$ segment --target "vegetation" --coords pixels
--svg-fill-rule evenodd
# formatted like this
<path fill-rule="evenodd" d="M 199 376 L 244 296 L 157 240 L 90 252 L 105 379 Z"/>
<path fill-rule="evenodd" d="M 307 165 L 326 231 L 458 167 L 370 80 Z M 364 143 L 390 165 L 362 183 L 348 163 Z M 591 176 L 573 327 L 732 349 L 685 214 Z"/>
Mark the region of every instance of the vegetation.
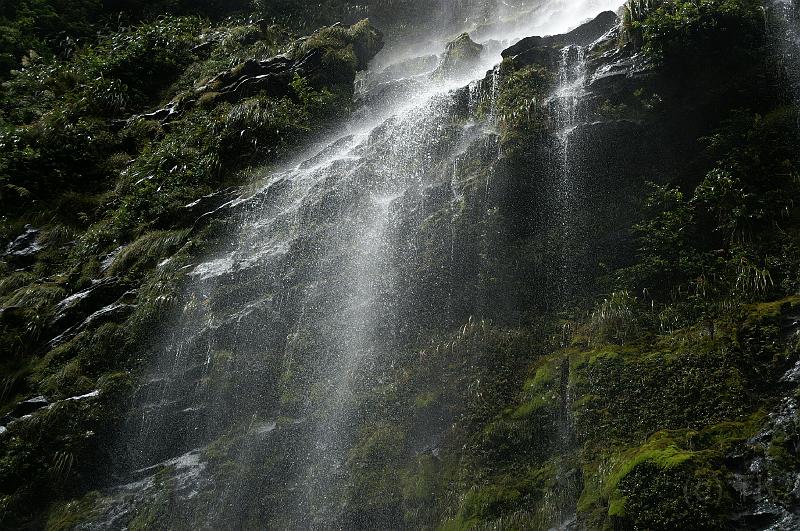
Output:
<path fill-rule="evenodd" d="M 572 519 L 588 529 L 726 529 L 748 508 L 735 483 L 755 458 L 765 465 L 776 506 L 792 509 L 791 479 L 800 469 L 797 432 L 775 425 L 775 407 L 798 390 L 782 377 L 800 358 L 797 319 L 800 303 L 800 170 L 797 102 L 786 95 L 770 61 L 759 0 L 629 0 L 622 15 L 622 42 L 612 36 L 588 49 L 588 69 L 640 53 L 648 59 L 629 75 L 599 81 L 581 111 L 586 123 L 557 132 L 553 94 L 561 51 L 550 46 L 505 61 L 477 87 L 454 92 L 450 121 L 440 125 L 441 160 L 424 160 L 432 176 L 423 206 L 397 228 L 396 282 L 410 300 L 386 300 L 397 313 L 388 348 L 374 354 L 375 377 L 352 390 L 359 404 L 341 468 L 340 487 L 328 500 L 339 528 L 546 529 Z M 225 300 L 181 300 L 186 274 L 199 255 L 228 233 L 232 220 L 207 217 L 257 174 L 284 160 L 351 111 L 354 80 L 382 45 L 381 33 L 361 17 L 367 14 L 399 33 L 429 8 L 428 2 L 234 2 L 25 0 L 0 7 L 0 319 L 0 415 L 19 416 L 20 401 L 43 395 L 49 403 L 0 433 L 0 527 L 72 529 L 114 501 L 107 481 L 127 472 L 111 439 L 140 383 L 136 376 L 167 312 L 179 305 L 190 321 L 198 305 L 226 305 Z M 307 422 L 334 407 L 304 363 L 321 348 L 287 310 L 286 323 L 257 313 L 254 334 L 275 335 L 277 347 L 243 356 L 248 344 L 204 344 L 205 371 L 188 392 L 217 396 L 229 424 L 208 429 L 212 442 L 198 451 L 208 482 L 186 497 L 178 492 L 176 464 L 161 465 L 128 522 L 130 528 L 196 528 L 184 515 L 204 515 L 202 525 L 287 528 L 294 522 L 286 508 L 306 479 Z M 280 54 L 290 63 L 318 58 L 318 67 L 285 76 L 274 91 L 232 92 L 231 84 Z M 217 288 L 232 299 L 256 282 L 275 282 L 258 272 L 246 280 L 227 279 Z M 238 500 L 218 485 L 264 485 L 258 500 Z M 293 291 L 325 280 L 287 277 Z M 235 378 L 241 371 L 259 382 L 249 390 Z M 565 142 L 583 150 L 571 158 Z"/>
<path fill-rule="evenodd" d="M 719 60 L 730 61 L 744 59 L 763 36 L 764 19 L 761 0 L 631 0 L 624 6 L 623 17 L 624 37 L 636 47 L 640 47 L 654 60 L 672 65 L 680 63 L 686 64 L 687 54 L 694 54 L 708 60 Z"/>
<path fill-rule="evenodd" d="M 101 390 L 100 399 L 70 402 L 49 409 L 38 424 L 21 426 L 4 434 L 0 471 L 1 526 L 40 525 L 48 503 L 95 483 L 111 456 L 89 453 L 103 445 L 113 423 L 114 408 L 125 403 L 118 393 L 104 393 L 104 383 L 122 370 L 135 370 L 138 353 L 179 287 L 186 259 L 216 233 L 214 224 L 194 224 L 199 214 L 186 205 L 203 204 L 221 190 L 241 183 L 248 169 L 280 161 L 293 147 L 348 113 L 355 75 L 380 48 L 381 36 L 367 23 L 326 29 L 299 43 L 289 27 L 243 18 L 218 19 L 246 6 L 242 3 L 72 2 L 23 2 L 2 7 L 0 23 L 14 31 L 3 35 L 0 108 L 0 235 L 3 249 L 31 224 L 31 254 L 5 255 L 0 264 L 0 340 L 2 379 L 0 414 L 10 413 L 19 400 L 43 393 L 52 402 Z M 245 60 L 263 61 L 283 52 L 295 57 L 316 49 L 324 56 L 323 67 L 308 78 L 295 73 L 278 96 L 262 92 L 231 100 L 208 92 L 196 103 L 194 94 L 222 71 L 236 74 Z M 62 503 L 50 519 L 49 527 L 58 528 L 74 524 Z M 183 111 L 164 119 L 153 110 L 178 107 Z M 94 436 L 76 436 L 75 426 Z M 76 413 L 66 413 L 65 408 L 82 404 Z M 149 17 L 169 8 L 170 16 Z M 65 41 L 71 43 L 69 51 L 58 48 Z"/>

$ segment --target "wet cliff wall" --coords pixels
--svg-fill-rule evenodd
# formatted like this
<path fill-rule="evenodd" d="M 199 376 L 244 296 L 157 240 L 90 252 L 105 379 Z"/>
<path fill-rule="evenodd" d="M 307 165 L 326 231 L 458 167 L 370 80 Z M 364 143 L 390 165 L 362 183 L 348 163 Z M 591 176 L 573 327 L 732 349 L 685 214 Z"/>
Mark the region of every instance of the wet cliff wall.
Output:
<path fill-rule="evenodd" d="M 796 322 L 798 265 L 796 237 L 797 111 L 792 85 L 791 25 L 797 6 L 743 2 L 665 2 L 618 18 L 609 13 L 565 36 L 526 39 L 505 50 L 502 63 L 481 81 L 457 89 L 412 123 L 434 122 L 436 135 L 406 146 L 418 187 L 375 179 L 370 168 L 344 173 L 345 160 L 320 181 L 296 218 L 304 229 L 280 261 L 280 277 L 261 266 L 235 269 L 217 259 L 252 234 L 255 250 L 264 248 L 253 212 L 279 207 L 292 186 L 278 182 L 261 190 L 234 188 L 253 174 L 235 175 L 271 150 L 285 154 L 349 103 L 353 76 L 374 51 L 378 36 L 364 26 L 329 30 L 293 46 L 289 36 L 257 24 L 223 26 L 212 33 L 204 26 L 145 27 L 121 38 L 126 61 L 155 30 L 174 36 L 146 46 L 174 46 L 166 68 L 187 68 L 157 105 L 136 97 L 106 111 L 103 87 L 73 79 L 72 67 L 28 71 L 9 86 L 34 109 L 11 130 L 9 198 L 2 323 L 7 350 L 2 451 L 4 526 L 57 527 L 312 527 L 324 521 L 341 528 L 763 528 L 793 525 L 797 504 Z M 367 324 L 343 330 L 331 316 L 358 308 L 359 294 L 346 293 L 355 275 L 377 289 L 365 306 L 381 316 L 381 347 L 358 346 L 370 356 L 352 393 L 337 396 L 318 365 L 335 358 L 330 337 L 352 336 Z M 306 451 L 320 432 L 307 429 L 343 403 L 350 406 L 330 450 L 344 458 L 315 467 Z M 405 133 L 391 123 L 374 131 L 359 155 L 370 161 L 387 160 Z M 380 239 L 392 253 L 368 254 L 375 235 L 358 233 L 358 217 L 387 212 Z M 206 298 L 185 299 L 189 273 L 223 277 Z M 53 136 L 79 129 L 74 145 L 58 139 L 68 153 L 41 152 Z M 66 156 L 92 157 L 120 167 L 65 165 Z M 181 336 L 166 364 L 155 363 L 168 335 Z M 34 73 L 54 84 L 50 92 L 33 92 Z M 310 481 L 330 496 L 322 502 L 303 486 Z M 33 217 L 26 191 L 47 207 Z M 120 172 L 120 181 L 98 186 L 99 176 Z M 72 188 L 55 188 L 42 176 L 56 175 Z M 278 93 L 258 95 L 262 75 Z M 271 59 L 285 48 L 295 50 L 285 62 Z M 369 202 L 380 186 L 389 203 Z M 126 113 L 147 113 L 123 124 Z M 350 149 L 351 138 L 331 151 Z M 39 159 L 56 168 L 45 174 Z"/>

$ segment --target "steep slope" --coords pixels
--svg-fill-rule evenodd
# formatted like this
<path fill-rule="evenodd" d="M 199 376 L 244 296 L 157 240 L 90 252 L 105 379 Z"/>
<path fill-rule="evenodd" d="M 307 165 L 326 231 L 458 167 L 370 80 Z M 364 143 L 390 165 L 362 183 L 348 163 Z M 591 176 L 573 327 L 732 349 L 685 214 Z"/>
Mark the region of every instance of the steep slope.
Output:
<path fill-rule="evenodd" d="M 566 32 L 597 10 L 588 3 L 463 3 L 469 31 L 434 50 L 389 49 L 357 78 L 382 45 L 379 33 L 366 24 L 327 28 L 297 42 L 275 25 L 227 23 L 212 29 L 195 19 L 170 19 L 105 40 L 55 69 L 35 66 L 14 77 L 5 90 L 28 100 L 24 114 L 8 111 L 7 207 L 1 323 L 8 352 L 1 463 L 4 526 L 65 528 L 616 529 L 792 529 L 798 526 L 798 278 L 797 4 L 786 1 L 630 1 L 618 17 L 608 11 Z M 166 79 L 130 77 L 137 54 L 164 49 Z M 49 153 L 53 136 L 77 130 L 74 142 Z M 89 158 L 73 167 L 62 162 L 69 153 Z M 324 132 L 299 149 L 309 134 L 306 124 Z M 38 79 L 53 87 L 33 98 Z M 125 153 L 127 162 L 112 166 L 112 153 Z M 61 188 L 41 176 L 52 167 Z M 342 126 L 342 108 L 356 108 Z"/>

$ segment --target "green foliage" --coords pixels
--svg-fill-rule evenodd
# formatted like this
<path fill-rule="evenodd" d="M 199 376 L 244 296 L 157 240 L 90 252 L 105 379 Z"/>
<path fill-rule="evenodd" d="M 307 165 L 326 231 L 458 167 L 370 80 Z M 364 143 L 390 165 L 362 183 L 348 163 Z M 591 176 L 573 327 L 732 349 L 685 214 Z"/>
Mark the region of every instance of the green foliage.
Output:
<path fill-rule="evenodd" d="M 0 8 L 0 80 L 8 76 L 11 70 L 42 57 L 68 57 L 84 44 L 93 42 L 103 31 L 129 23 L 136 23 L 169 13 L 182 15 L 191 14 L 218 17 L 248 8 L 248 0 L 22 0 L 13 2 L 4 2 Z"/>
<path fill-rule="evenodd" d="M 35 413 L 32 418 L 9 426 L 0 449 L 0 497 L 3 501 L 4 509 L 0 514 L 0 526 L 7 528 L 19 528 L 31 523 L 31 518 L 43 518 L 42 504 L 55 497 L 73 492 L 85 479 L 106 469 L 111 464 L 110 455 L 96 450 L 97 443 L 108 440 L 110 426 L 119 421 L 119 407 L 131 386 L 107 386 L 108 392 L 101 391 L 99 397 L 92 399 L 62 401 Z M 51 525 L 56 528 L 73 520 L 62 507 L 57 510 Z M 88 507 L 72 507 L 85 516 Z M 33 521 L 33 527 L 44 527 L 45 522 Z"/>
<path fill-rule="evenodd" d="M 158 231 L 146 234 L 126 247 L 117 255 L 107 271 L 109 275 L 121 276 L 131 272 L 141 274 L 149 270 L 162 260 L 171 256 L 182 246 L 188 235 L 188 230 L 169 232 Z"/>
<path fill-rule="evenodd" d="M 732 491 L 726 482 L 723 461 L 725 454 L 738 448 L 756 432 L 763 419 L 763 414 L 758 413 L 740 422 L 722 422 L 697 431 L 687 430 L 661 431 L 654 434 L 643 444 L 623 452 L 612 460 L 613 464 L 600 473 L 605 475 L 599 496 L 607 507 L 607 512 L 597 515 L 588 524 L 599 528 L 612 522 L 616 529 L 664 529 L 689 528 L 718 529 L 727 528 L 727 518 L 733 508 Z M 587 512 L 596 492 L 586 491 L 580 503 Z"/>
<path fill-rule="evenodd" d="M 31 60 L 4 84 L 0 100 L 0 233 L 4 245 L 31 224 L 40 230 L 36 242 L 43 248 L 32 258 L 0 260 L 0 371 L 0 412 L 6 413 L 17 401 L 42 393 L 52 400 L 81 395 L 99 388 L 102 396 L 121 408 L 132 383 L 123 369 L 134 369 L 164 321 L 165 312 L 172 311 L 190 260 L 215 238 L 221 224 L 195 224 L 199 213 L 188 205 L 226 186 L 241 184 L 244 172 L 258 165 L 277 162 L 302 140 L 349 111 L 354 73 L 380 45 L 380 35 L 367 24 L 330 30 L 317 40 L 318 49 L 333 57 L 332 68 L 348 63 L 330 79 L 318 72 L 313 80 L 295 76 L 282 99 L 258 93 L 232 103 L 208 96 L 198 105 L 186 104 L 210 79 L 248 59 L 264 60 L 281 52 L 293 53 L 302 45 L 288 46 L 291 36 L 280 28 L 233 20 L 215 25 L 196 17 L 163 16 L 150 22 L 109 30 L 63 57 L 48 54 Z M 104 438 L 115 423 L 113 407 L 105 403 L 95 411 L 66 413 L 67 423 L 50 426 L 58 418 L 42 414 L 43 422 L 27 420 L 5 434 L 0 449 L 1 527 L 45 527 L 42 518 L 50 502 L 79 492 L 105 474 Z M 104 277 L 121 277 L 131 288 L 116 311 L 72 331 L 54 349 L 48 342 L 68 325 L 53 326 L 58 303 Z M 76 525 L 84 516 L 83 506 L 57 504 L 47 525 L 55 529 Z M 169 103 L 184 105 L 182 112 L 165 122 L 140 115 Z M 226 362 L 216 359 L 212 368 L 217 379 L 204 385 L 224 387 Z M 144 511 L 138 523 L 149 523 L 150 514 Z M 92 463 L 94 476 L 85 475 Z"/>
<path fill-rule="evenodd" d="M 591 315 L 591 325 L 593 333 L 600 341 L 612 340 L 624 344 L 625 340 L 635 331 L 635 307 L 638 301 L 627 291 L 616 291 L 604 300 Z"/>
<path fill-rule="evenodd" d="M 383 47 L 382 35 L 367 20 L 363 20 L 349 27 L 337 25 L 324 28 L 303 41 L 295 52 L 295 56 L 299 57 L 311 51 L 316 51 L 322 54 L 323 67 L 321 72 L 315 74 L 311 80 L 315 86 L 320 87 L 319 78 L 325 79 L 328 84 L 351 83 L 357 71 L 366 68 L 369 60 Z"/>
<path fill-rule="evenodd" d="M 38 202 L 53 207 L 68 223 L 82 224 L 82 218 L 91 217 L 93 212 L 80 209 L 76 212 L 66 201 L 69 192 L 83 193 L 106 189 L 129 157 L 127 140 L 109 120 L 143 110 L 194 57 L 190 50 L 201 27 L 199 19 L 163 18 L 153 23 L 116 33 L 83 50 L 68 62 L 51 61 L 31 66 L 18 74 L 8 83 L 3 105 L 8 121 L 13 124 L 0 132 L 0 187 L 0 203 L 11 212 Z"/>
<path fill-rule="evenodd" d="M 741 59 L 742 54 L 750 54 L 763 35 L 763 4 L 761 0 L 667 0 L 656 2 L 634 0 L 625 7 L 624 22 L 627 32 L 632 34 L 634 42 L 641 41 L 646 53 L 656 61 L 673 66 L 689 64 L 688 57 L 701 57 L 704 61 Z"/>
<path fill-rule="evenodd" d="M 515 68 L 512 62 L 506 60 L 502 66 L 497 89 L 496 111 L 501 124 L 505 142 L 511 147 L 518 143 L 529 142 L 531 136 L 547 127 L 547 121 L 545 108 L 543 104 L 553 84 L 553 74 L 547 69 L 537 65 L 532 65 L 519 69 Z M 489 111 L 482 109 L 484 113 Z"/>
<path fill-rule="evenodd" d="M 46 531 L 68 531 L 75 528 L 79 524 L 83 523 L 92 513 L 100 496 L 96 491 L 79 500 L 57 503 L 53 509 L 51 509 L 45 528 Z"/>
<path fill-rule="evenodd" d="M 703 318 L 708 320 L 725 313 L 737 305 L 776 294 L 782 285 L 794 285 L 798 273 L 789 256 L 796 256 L 796 207 L 800 191 L 795 146 L 796 138 L 792 110 L 781 108 L 765 116 L 737 110 L 713 135 L 705 139 L 709 157 L 717 161 L 688 198 L 680 189 L 667 186 L 654 186 L 646 203 L 646 217 L 634 227 L 638 238 L 638 263 L 616 272 L 618 284 L 635 293 L 642 293 L 656 312 L 669 313 L 676 309 L 686 319 Z"/>
<path fill-rule="evenodd" d="M 630 0 L 623 6 L 622 21 L 622 34 L 623 42 L 630 42 L 638 48 L 642 46 L 643 37 L 642 26 L 651 14 L 663 4 L 665 0 Z"/>

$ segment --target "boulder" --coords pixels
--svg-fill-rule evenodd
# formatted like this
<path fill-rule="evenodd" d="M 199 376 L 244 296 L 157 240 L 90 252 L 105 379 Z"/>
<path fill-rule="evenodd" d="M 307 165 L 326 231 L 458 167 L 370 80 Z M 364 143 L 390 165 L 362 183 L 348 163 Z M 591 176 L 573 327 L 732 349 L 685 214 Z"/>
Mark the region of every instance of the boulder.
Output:
<path fill-rule="evenodd" d="M 467 33 L 463 33 L 454 40 L 448 43 L 443 57 L 439 66 L 433 75 L 440 78 L 452 78 L 468 71 L 479 62 L 484 50 L 482 45 L 474 42 Z"/>
<path fill-rule="evenodd" d="M 45 247 L 38 241 L 40 230 L 35 228 L 30 225 L 26 225 L 24 232 L 8 244 L 5 251 L 2 256 L 10 259 L 16 262 L 26 262 L 33 258 L 36 254 Z"/>
<path fill-rule="evenodd" d="M 619 21 L 617 15 L 610 11 L 605 11 L 591 21 L 565 34 L 544 37 L 534 36 L 523 39 L 502 52 L 502 58 L 507 59 L 512 59 L 521 64 L 531 64 L 535 63 L 550 67 L 554 66 L 559 56 L 558 51 L 563 47 L 572 45 L 586 47 L 597 41 L 617 26 Z"/>
<path fill-rule="evenodd" d="M 0 419 L 0 426 L 6 426 L 15 420 L 32 414 L 39 410 L 49 406 L 50 402 L 43 396 L 39 396 L 17 403 L 11 411 Z"/>

